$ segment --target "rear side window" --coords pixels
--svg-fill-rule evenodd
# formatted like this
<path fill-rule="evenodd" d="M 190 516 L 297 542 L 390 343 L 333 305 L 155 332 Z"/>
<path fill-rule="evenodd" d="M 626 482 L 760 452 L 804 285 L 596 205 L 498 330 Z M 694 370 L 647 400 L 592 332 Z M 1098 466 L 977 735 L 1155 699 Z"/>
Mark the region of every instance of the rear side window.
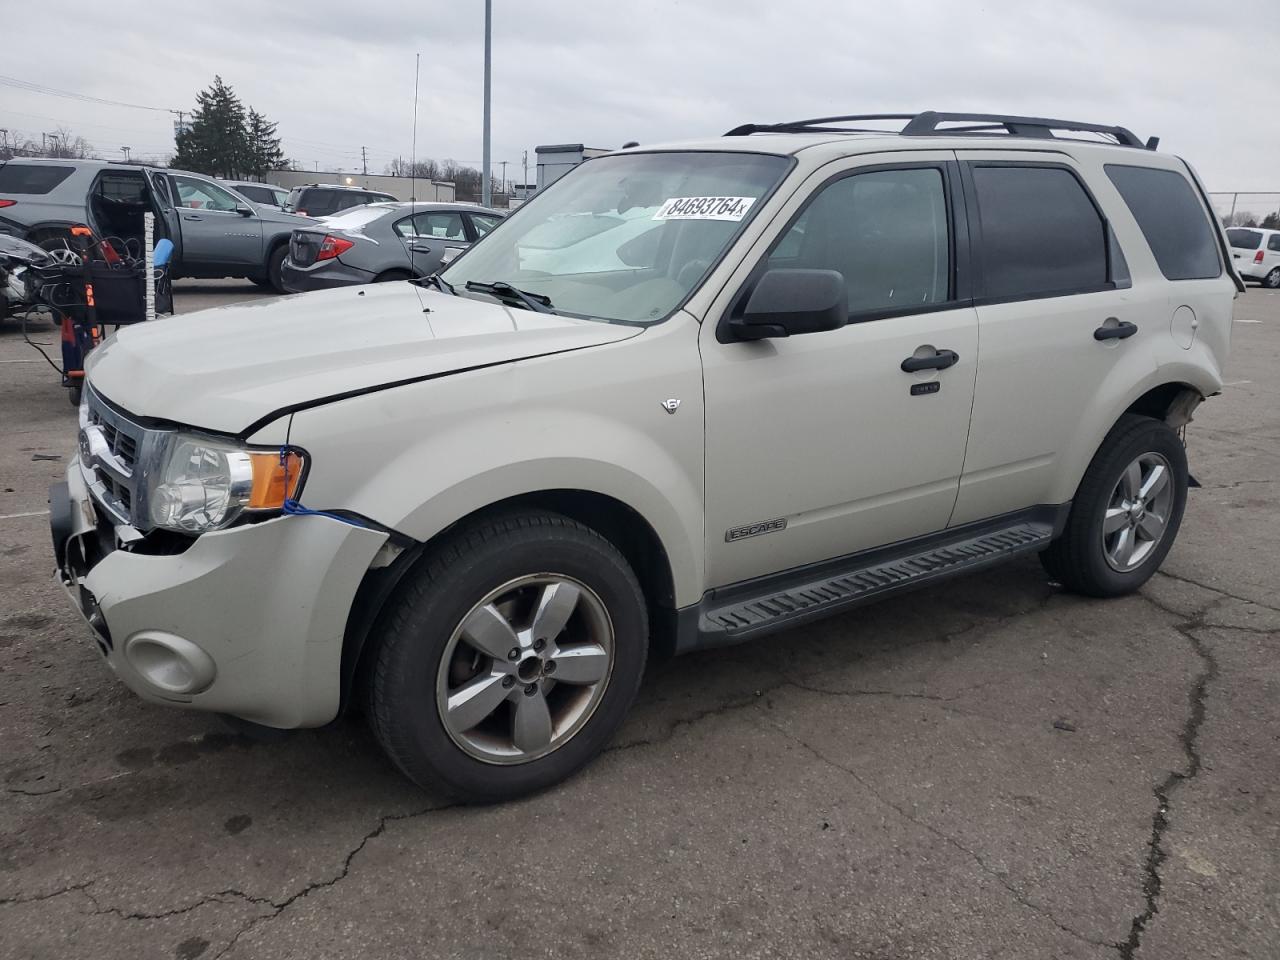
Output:
<path fill-rule="evenodd" d="M 387 194 L 376 193 L 378 194 L 369 194 L 367 202 L 395 202 L 395 198 Z"/>
<path fill-rule="evenodd" d="M 55 166 L 9 162 L 0 167 L 0 193 L 11 194 L 46 194 L 66 179 L 75 171 L 75 167 Z"/>
<path fill-rule="evenodd" d="M 1051 167 L 975 165 L 972 169 L 982 231 L 982 259 L 986 298 L 997 300 L 1062 295 L 1100 290 L 1108 286 L 1106 226 L 1081 184 L 1069 170 Z"/>
<path fill-rule="evenodd" d="M 1125 165 L 1107 164 L 1105 170 L 1137 221 L 1165 278 L 1170 280 L 1205 279 L 1220 276 L 1221 268 L 1215 240 L 1206 214 L 1187 180 L 1175 171 Z"/>
<path fill-rule="evenodd" d="M 324 216 L 335 212 L 338 208 L 336 192 L 327 190 L 309 190 L 304 192 L 299 201 L 299 205 L 309 216 Z"/>
<path fill-rule="evenodd" d="M 274 196 L 270 190 L 264 187 L 247 186 L 241 185 L 235 188 L 238 193 L 246 198 L 256 202 L 270 204 L 275 202 Z"/>
<path fill-rule="evenodd" d="M 1233 248 L 1249 250 L 1257 250 L 1261 244 L 1263 236 L 1259 231 L 1237 228 L 1227 230 L 1227 235 L 1230 243 Z"/>

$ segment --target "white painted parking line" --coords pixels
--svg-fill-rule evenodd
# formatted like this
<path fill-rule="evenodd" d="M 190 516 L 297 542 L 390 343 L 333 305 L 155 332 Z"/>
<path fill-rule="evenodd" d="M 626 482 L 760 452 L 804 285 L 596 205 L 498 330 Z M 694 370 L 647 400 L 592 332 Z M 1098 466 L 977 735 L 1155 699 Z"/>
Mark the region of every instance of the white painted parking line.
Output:
<path fill-rule="evenodd" d="M 18 513 L 6 515 L 0 515 L 0 520 L 4 520 L 35 517 L 48 515 L 50 511 L 46 509 L 47 510 Z"/>
<path fill-rule="evenodd" d="M 12 359 L 0 360 L 0 363 L 35 363 L 41 361 L 37 358 L 33 359 Z"/>
<path fill-rule="evenodd" d="M 1259 324 L 1263 321 L 1253 319 L 1233 318 L 1235 323 L 1250 324 Z"/>
<path fill-rule="evenodd" d="M 1245 385 L 1253 383 L 1251 380 L 1239 380 L 1241 381 L 1224 382 L 1223 385 L 1227 387 Z"/>

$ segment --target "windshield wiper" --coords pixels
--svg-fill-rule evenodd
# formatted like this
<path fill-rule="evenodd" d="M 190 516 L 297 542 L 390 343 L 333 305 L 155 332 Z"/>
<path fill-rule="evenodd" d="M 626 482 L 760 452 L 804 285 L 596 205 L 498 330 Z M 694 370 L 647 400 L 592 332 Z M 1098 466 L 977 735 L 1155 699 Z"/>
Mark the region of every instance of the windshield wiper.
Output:
<path fill-rule="evenodd" d="M 528 309 L 538 312 L 547 313 L 554 313 L 550 298 L 540 294 L 536 294 L 521 290 L 505 281 L 484 282 L 476 281 L 469 281 L 464 285 L 467 290 L 491 295 L 501 299 L 515 300 L 522 304 Z"/>
<path fill-rule="evenodd" d="M 421 286 L 432 285 L 441 291 L 456 296 L 458 295 L 454 287 L 436 274 L 423 278 L 412 278 L 410 282 Z"/>

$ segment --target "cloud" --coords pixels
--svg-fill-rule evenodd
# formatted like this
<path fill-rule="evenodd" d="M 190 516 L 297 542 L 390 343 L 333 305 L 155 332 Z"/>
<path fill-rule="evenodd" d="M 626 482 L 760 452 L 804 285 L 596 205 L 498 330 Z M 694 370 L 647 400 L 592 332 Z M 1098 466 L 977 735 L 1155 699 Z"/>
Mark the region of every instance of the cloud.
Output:
<path fill-rule="evenodd" d="M 1275 70 L 1252 70 L 1242 79 L 1240 63 L 1269 63 L 1280 40 L 1280 21 L 1258 17 L 1246 27 L 1199 0 L 1168 0 L 1158 5 L 1121 0 L 990 0 L 982 5 L 926 0 L 876 4 L 835 0 L 788 3 L 760 0 L 524 0 L 494 0 L 493 159 L 516 164 L 539 143 L 581 142 L 604 147 L 718 134 L 739 123 L 839 113 L 957 109 L 1053 115 L 1127 125 L 1141 136 L 1159 134 L 1163 148 L 1191 159 L 1213 189 L 1279 189 L 1280 127 L 1266 122 L 1265 106 L 1280 93 Z M 481 152 L 482 2 L 361 4 L 315 0 L 304 7 L 227 0 L 218 4 L 183 4 L 158 16 L 154 5 L 122 0 L 107 7 L 25 4 L 22 18 L 7 23 L 3 73 L 97 96 L 187 109 L 217 72 L 250 103 L 278 122 L 288 154 L 311 165 L 355 169 L 366 146 L 372 172 L 412 150 L 414 53 L 421 53 L 418 155 L 476 162 Z M 123 143 L 148 156 L 171 150 L 172 117 L 0 89 L 0 126 L 38 133 L 60 120 L 111 154 Z"/>

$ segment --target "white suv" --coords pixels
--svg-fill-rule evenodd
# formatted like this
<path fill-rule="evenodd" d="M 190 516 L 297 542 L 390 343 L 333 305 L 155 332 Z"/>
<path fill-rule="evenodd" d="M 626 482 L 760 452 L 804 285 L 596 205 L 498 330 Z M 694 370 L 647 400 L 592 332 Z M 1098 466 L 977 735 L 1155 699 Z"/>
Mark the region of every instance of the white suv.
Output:
<path fill-rule="evenodd" d="M 50 498 L 59 575 L 115 673 L 143 698 L 277 728 L 325 725 L 351 704 L 363 705 L 386 752 L 410 778 L 472 800 L 510 797 L 562 780 L 600 750 L 623 722 L 649 656 L 734 643 L 1033 551 L 1064 586 L 1096 597 L 1131 593 L 1152 575 L 1175 540 L 1189 480 L 1180 431 L 1202 399 L 1219 391 L 1239 280 L 1201 186 L 1183 160 L 1154 152 L 1125 129 L 1042 119 L 923 113 L 890 133 L 863 129 L 890 118 L 851 117 L 738 128 L 722 138 L 617 152 L 588 162 L 527 203 L 435 278 L 322 292 L 124 329 L 90 357 L 78 457 Z"/>
<path fill-rule="evenodd" d="M 1243 279 L 1260 281 L 1263 286 L 1272 289 L 1280 288 L 1280 231 L 1269 229 L 1236 227 L 1226 230 L 1233 258 L 1233 265 Z"/>

